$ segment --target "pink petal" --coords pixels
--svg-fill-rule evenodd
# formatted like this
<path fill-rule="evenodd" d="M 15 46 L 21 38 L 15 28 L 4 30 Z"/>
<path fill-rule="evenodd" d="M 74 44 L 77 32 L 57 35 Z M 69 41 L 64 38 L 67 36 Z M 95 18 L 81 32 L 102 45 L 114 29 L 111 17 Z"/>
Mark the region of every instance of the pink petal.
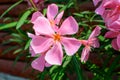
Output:
<path fill-rule="evenodd" d="M 44 52 L 50 48 L 50 46 L 54 43 L 51 41 L 54 41 L 50 38 L 46 38 L 41 36 L 34 36 L 36 37 L 32 38 L 32 40 L 30 44 L 35 53 L 39 53 Z"/>
<path fill-rule="evenodd" d="M 41 55 L 41 56 L 33 61 L 31 65 L 33 68 L 37 70 L 42 71 L 44 70 L 45 64 L 44 55 Z"/>
<path fill-rule="evenodd" d="M 90 45 L 95 48 L 99 48 L 100 45 L 98 39 L 97 38 L 93 38 L 95 39 L 91 42 L 94 44 Z"/>
<path fill-rule="evenodd" d="M 52 65 L 46 62 L 45 65 L 45 67 L 50 67 Z"/>
<path fill-rule="evenodd" d="M 89 39 L 93 38 L 99 35 L 100 33 L 101 28 L 98 26 L 96 26 L 95 29 L 94 29 L 89 37 Z"/>
<path fill-rule="evenodd" d="M 96 6 L 101 0 L 93 0 L 94 5 Z"/>
<path fill-rule="evenodd" d="M 119 49 L 117 42 L 117 39 L 113 39 L 111 45 L 112 43 L 112 47 L 116 50 L 120 50 Z"/>
<path fill-rule="evenodd" d="M 36 33 L 40 35 L 40 34 L 45 35 L 53 35 L 54 33 L 54 31 L 51 26 L 49 21 L 44 17 L 38 17 L 34 22 L 34 26 L 33 27 Z"/>
<path fill-rule="evenodd" d="M 117 44 L 120 51 L 120 33 L 117 37 Z"/>
<path fill-rule="evenodd" d="M 80 47 L 81 45 L 80 41 L 76 40 L 78 39 L 72 38 L 62 37 L 61 40 L 62 45 L 63 44 L 66 54 L 70 56 L 76 53 Z"/>
<path fill-rule="evenodd" d="M 50 20 L 54 20 L 54 19 L 56 16 L 58 12 L 58 6 L 56 4 L 52 4 L 48 6 L 47 11 L 47 18 Z"/>
<path fill-rule="evenodd" d="M 38 17 L 42 17 L 43 16 L 41 12 L 37 11 L 38 12 L 34 12 L 31 19 L 31 22 L 34 23 L 34 22 Z"/>
<path fill-rule="evenodd" d="M 71 16 L 66 19 L 65 20 L 62 24 L 59 30 L 58 29 L 58 33 L 60 33 L 62 35 L 68 35 L 77 33 L 78 29 L 78 25 L 75 19 Z"/>
<path fill-rule="evenodd" d="M 55 21 L 56 24 L 59 24 L 62 17 L 64 13 L 64 11 L 61 12 L 56 16 Z"/>
<path fill-rule="evenodd" d="M 32 38 L 36 35 L 30 33 L 27 33 L 28 37 Z"/>
<path fill-rule="evenodd" d="M 88 60 L 90 52 L 90 49 L 86 47 L 82 50 L 81 61 L 81 62 L 85 62 L 84 63 Z"/>
<path fill-rule="evenodd" d="M 118 32 L 109 31 L 105 34 L 105 38 L 113 38 L 118 37 L 116 36 L 120 33 Z"/>
<path fill-rule="evenodd" d="M 45 59 L 49 64 L 54 65 L 61 65 L 62 64 L 63 54 L 62 47 L 60 43 L 55 43 L 57 44 L 54 44 L 52 48 L 46 53 Z"/>
<path fill-rule="evenodd" d="M 102 16 L 105 10 L 105 7 L 104 9 L 102 4 L 95 10 L 96 14 L 98 14 Z"/>
<path fill-rule="evenodd" d="M 36 56 L 36 54 L 32 48 L 31 45 L 29 49 L 29 50 L 31 54 L 32 57 Z"/>

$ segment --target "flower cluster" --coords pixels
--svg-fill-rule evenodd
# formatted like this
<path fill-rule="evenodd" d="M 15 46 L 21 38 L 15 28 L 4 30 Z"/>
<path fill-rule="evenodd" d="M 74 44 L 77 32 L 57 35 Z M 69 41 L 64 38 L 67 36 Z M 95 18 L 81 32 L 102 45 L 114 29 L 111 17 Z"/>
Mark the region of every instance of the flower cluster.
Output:
<path fill-rule="evenodd" d="M 109 30 L 105 35 L 106 38 L 113 38 L 112 43 L 111 43 L 113 48 L 116 50 L 120 50 L 120 41 L 119 43 L 120 39 L 120 0 L 102 0 L 102 1 L 100 5 L 95 11 L 97 14 L 101 15 L 105 23 L 107 29 Z M 101 0 L 93 0 L 95 6 L 96 5 L 101 1 Z"/>
<path fill-rule="evenodd" d="M 90 36 L 88 40 L 79 40 L 75 38 L 71 38 L 70 35 L 76 34 L 78 31 L 78 24 L 76 20 L 71 16 L 70 16 L 63 21 L 61 25 L 61 21 L 64 11 L 58 13 L 58 6 L 56 4 L 52 4 L 48 6 L 47 11 L 47 18 L 41 13 L 37 11 L 38 12 L 33 13 L 31 21 L 33 24 L 33 28 L 35 32 L 35 34 L 28 33 L 28 36 L 33 39 L 32 40 L 30 44 L 30 51 L 33 57 L 36 57 L 34 56 L 39 55 L 39 57 L 32 62 L 32 67 L 37 70 L 42 71 L 44 70 L 44 67 L 48 67 L 52 65 L 61 65 L 64 54 L 63 47 L 65 51 L 65 52 L 68 56 L 72 56 L 73 55 L 77 52 L 81 45 L 82 44 L 86 47 L 83 50 L 81 60 L 82 62 L 86 62 L 88 58 L 90 49 L 90 47 L 95 47 L 93 48 L 99 47 L 99 45 L 98 41 L 96 37 L 97 36 L 100 34 L 100 30 L 101 28 L 97 26 L 94 30 Z"/>

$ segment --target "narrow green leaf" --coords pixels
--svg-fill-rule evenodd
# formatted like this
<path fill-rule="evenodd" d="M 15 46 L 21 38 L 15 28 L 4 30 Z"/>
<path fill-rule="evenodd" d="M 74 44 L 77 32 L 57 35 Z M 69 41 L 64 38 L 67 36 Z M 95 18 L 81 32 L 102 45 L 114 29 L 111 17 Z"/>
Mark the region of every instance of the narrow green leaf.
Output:
<path fill-rule="evenodd" d="M 8 29 L 16 26 L 17 24 L 17 22 L 10 22 L 12 23 L 5 24 L 1 26 L 0 25 L 0 30 Z"/>
<path fill-rule="evenodd" d="M 26 44 L 24 48 L 24 50 L 27 50 L 29 48 L 31 39 L 29 39 Z"/>
<path fill-rule="evenodd" d="M 21 3 L 23 0 L 20 0 L 14 4 L 5 11 L 0 17 L 1 18 L 6 15 L 9 11 Z"/>
<path fill-rule="evenodd" d="M 19 29 L 25 22 L 28 17 L 31 13 L 32 11 L 31 10 L 27 10 L 21 17 L 17 24 L 16 29 Z"/>
<path fill-rule="evenodd" d="M 78 78 L 76 79 L 79 80 L 84 80 L 83 77 L 82 70 L 79 63 L 78 62 L 77 58 L 75 57 L 77 56 L 73 56 L 73 63 L 75 66 L 75 70 Z"/>
<path fill-rule="evenodd" d="M 21 48 L 16 50 L 12 53 L 15 54 L 16 54 L 24 50 Z"/>

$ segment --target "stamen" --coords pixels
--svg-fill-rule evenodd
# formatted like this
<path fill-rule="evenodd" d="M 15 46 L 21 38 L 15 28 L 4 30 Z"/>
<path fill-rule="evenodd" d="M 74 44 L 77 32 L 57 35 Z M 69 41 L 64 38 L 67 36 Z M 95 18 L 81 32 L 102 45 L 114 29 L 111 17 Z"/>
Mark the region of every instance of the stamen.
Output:
<path fill-rule="evenodd" d="M 61 37 L 59 34 L 55 34 L 54 37 L 55 42 L 56 41 L 60 41 Z"/>

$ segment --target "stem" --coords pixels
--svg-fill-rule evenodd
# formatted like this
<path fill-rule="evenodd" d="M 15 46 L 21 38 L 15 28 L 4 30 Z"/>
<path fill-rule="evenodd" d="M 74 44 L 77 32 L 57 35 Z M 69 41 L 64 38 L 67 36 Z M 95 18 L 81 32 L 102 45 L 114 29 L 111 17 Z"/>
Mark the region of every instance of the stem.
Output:
<path fill-rule="evenodd" d="M 36 6 L 33 1 L 34 0 L 30 0 L 30 2 L 32 5 L 35 11 L 39 11 L 38 10 Z"/>
<path fill-rule="evenodd" d="M 76 57 L 77 56 L 73 56 L 73 64 L 75 65 L 75 69 L 78 77 L 78 80 L 84 80 L 83 77 L 82 70 L 78 61 Z"/>

